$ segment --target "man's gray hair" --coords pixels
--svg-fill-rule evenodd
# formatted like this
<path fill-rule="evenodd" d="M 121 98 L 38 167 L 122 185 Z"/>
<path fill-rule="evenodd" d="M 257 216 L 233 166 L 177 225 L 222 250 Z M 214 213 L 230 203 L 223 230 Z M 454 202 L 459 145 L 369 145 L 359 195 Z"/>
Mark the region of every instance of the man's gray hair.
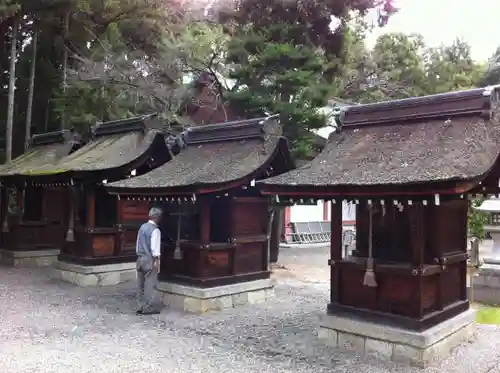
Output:
<path fill-rule="evenodd" d="M 161 209 L 157 207 L 154 207 L 149 210 L 149 217 L 152 218 L 158 218 L 162 215 L 162 211 Z"/>

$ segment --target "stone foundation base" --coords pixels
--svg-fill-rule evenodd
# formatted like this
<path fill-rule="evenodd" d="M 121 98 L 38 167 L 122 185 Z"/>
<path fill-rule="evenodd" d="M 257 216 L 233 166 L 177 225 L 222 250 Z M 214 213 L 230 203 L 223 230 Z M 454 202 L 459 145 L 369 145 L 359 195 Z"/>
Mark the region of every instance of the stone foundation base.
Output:
<path fill-rule="evenodd" d="M 136 263 L 127 263 L 113 264 L 90 266 L 80 265 L 59 261 L 54 264 L 52 275 L 53 278 L 74 284 L 81 287 L 100 286 L 115 285 L 124 282 L 136 279 Z"/>
<path fill-rule="evenodd" d="M 57 261 L 57 257 L 61 251 L 58 249 L 38 250 L 24 251 L 16 251 L 12 250 L 2 249 L 0 252 L 0 263 L 4 265 L 16 267 L 40 267 L 51 266 Z"/>
<path fill-rule="evenodd" d="M 485 264 L 483 264 L 472 281 L 472 293 L 473 301 L 490 305 L 500 305 L 500 262 L 497 264 L 490 263 L 485 257 Z"/>
<path fill-rule="evenodd" d="M 173 309 L 186 312 L 201 313 L 214 310 L 221 310 L 236 307 L 242 305 L 262 302 L 272 297 L 274 293 L 271 279 L 267 279 L 209 288 L 201 288 L 164 282 L 157 283 L 157 290 L 161 293 L 163 302 L 167 306 Z"/>
<path fill-rule="evenodd" d="M 421 332 L 417 332 L 364 321 L 352 318 L 326 315 L 322 321 L 319 333 L 319 338 L 324 340 L 326 344 L 334 347 L 356 351 L 362 355 L 370 355 L 382 360 L 399 362 L 421 367 L 427 367 L 431 362 L 442 359 L 449 355 L 452 349 L 465 342 L 474 340 L 476 335 L 475 310 L 469 310 L 438 325 Z"/>

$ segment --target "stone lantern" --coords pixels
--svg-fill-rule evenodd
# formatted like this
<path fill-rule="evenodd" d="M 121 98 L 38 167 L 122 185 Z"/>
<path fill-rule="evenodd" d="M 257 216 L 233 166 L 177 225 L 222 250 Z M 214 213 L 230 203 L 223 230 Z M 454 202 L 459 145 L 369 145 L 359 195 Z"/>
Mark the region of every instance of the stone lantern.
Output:
<path fill-rule="evenodd" d="M 491 256 L 496 259 L 500 259 L 500 198 L 493 197 L 484 201 L 477 209 L 484 212 L 488 213 L 488 221 L 486 225 L 485 223 L 484 229 L 486 233 L 490 234 L 493 241 L 492 255 Z"/>

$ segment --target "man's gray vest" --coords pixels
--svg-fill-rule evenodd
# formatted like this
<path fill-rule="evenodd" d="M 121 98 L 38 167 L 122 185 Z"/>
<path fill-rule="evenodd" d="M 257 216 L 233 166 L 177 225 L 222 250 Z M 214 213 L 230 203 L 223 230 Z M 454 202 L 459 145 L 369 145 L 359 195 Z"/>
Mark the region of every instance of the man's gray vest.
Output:
<path fill-rule="evenodd" d="M 151 237 L 154 230 L 157 229 L 157 225 L 150 222 L 145 222 L 140 228 L 138 232 L 138 236 L 137 240 L 136 251 L 137 256 L 143 256 L 147 257 L 152 258 L 151 243 Z"/>

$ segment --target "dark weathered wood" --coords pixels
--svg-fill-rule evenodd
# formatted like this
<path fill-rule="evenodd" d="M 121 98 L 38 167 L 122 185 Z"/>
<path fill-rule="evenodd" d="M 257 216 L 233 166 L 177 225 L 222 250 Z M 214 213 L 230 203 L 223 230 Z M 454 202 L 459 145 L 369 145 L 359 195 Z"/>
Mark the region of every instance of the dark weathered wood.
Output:
<path fill-rule="evenodd" d="M 87 227 L 77 223 L 75 230 L 75 243 L 66 243 L 60 259 L 72 263 L 87 265 L 93 265 L 119 263 L 132 261 L 136 259 L 135 250 L 137 232 L 141 224 L 148 220 L 149 203 L 145 201 L 134 201 L 120 200 L 117 204 L 117 220 L 115 226 L 111 227 Z M 91 215 L 95 213 L 90 207 L 96 205 L 92 203 L 92 193 L 88 193 L 89 189 L 87 189 L 86 207 L 87 209 L 87 224 L 90 225 L 96 219 L 91 219 Z"/>
<path fill-rule="evenodd" d="M 408 206 L 409 219 L 410 237 L 412 256 L 412 265 L 417 272 L 414 278 L 416 294 L 421 294 L 423 295 L 413 297 L 415 313 L 418 317 L 422 317 L 424 312 L 423 307 L 423 300 L 424 296 L 423 291 L 423 276 L 421 275 L 424 264 L 424 257 L 426 241 L 425 222 L 425 214 L 423 205 L 420 203 L 416 203 L 409 207 Z"/>
<path fill-rule="evenodd" d="M 201 220 L 200 227 L 200 241 L 202 245 L 208 245 L 210 241 L 211 218 L 210 211 L 211 207 L 209 201 L 203 199 L 200 203 L 200 222 Z"/>
<path fill-rule="evenodd" d="M 30 251 L 34 250 L 61 249 L 64 245 L 68 221 L 68 195 L 63 188 L 41 188 L 39 195 L 40 200 L 35 202 L 39 204 L 37 208 L 41 209 L 41 214 L 37 220 L 27 221 L 23 219 L 9 219 L 9 232 L 5 234 L 3 244 L 5 248 L 15 251 L 20 250 L 26 250 Z M 23 194 L 18 192 L 17 204 L 24 205 Z M 30 208 L 28 205 L 23 207 Z M 25 216 L 30 216 L 29 213 Z"/>
<path fill-rule="evenodd" d="M 262 272 L 239 274 L 221 277 L 199 278 L 191 276 L 184 276 L 180 274 L 173 274 L 160 272 L 159 277 L 160 281 L 174 282 L 187 285 L 203 288 L 207 288 L 219 286 L 223 286 L 233 284 L 258 280 L 270 278 L 270 271 L 260 271 Z"/>
<path fill-rule="evenodd" d="M 331 203 L 331 232 L 330 255 L 330 271 L 331 285 L 330 298 L 331 302 L 337 302 L 339 298 L 339 293 L 341 290 L 340 281 L 340 268 L 338 267 L 339 263 L 342 259 L 342 248 L 343 244 L 342 239 L 342 203 Z"/>
<path fill-rule="evenodd" d="M 312 191 L 310 186 L 300 185 L 293 186 L 285 185 L 275 185 L 267 184 L 258 188 L 263 195 L 279 195 L 281 199 L 290 198 L 296 199 L 301 198 L 347 198 L 352 199 L 356 198 L 363 199 L 384 198 L 402 200 L 408 199 L 417 200 L 432 200 L 434 194 L 439 194 L 442 200 L 455 199 L 463 194 L 472 193 L 472 189 L 482 182 L 482 178 L 475 178 L 471 180 L 461 181 L 452 181 L 420 183 L 385 185 L 375 185 L 371 186 L 359 185 L 340 186 L 333 188 L 322 186 L 315 186 Z M 476 193 L 482 193 L 482 189 L 478 188 Z"/>
<path fill-rule="evenodd" d="M 201 198 L 197 201 L 198 207 L 191 218 L 183 215 L 183 219 L 189 219 L 199 227 L 198 235 L 192 239 L 187 240 L 182 237 L 181 242 L 182 259 L 176 261 L 173 257 L 177 232 L 176 215 L 168 214 L 168 209 L 161 223 L 162 235 L 170 238 L 165 243 L 162 253 L 162 268 L 160 272 L 160 279 L 167 281 L 174 281 L 197 286 L 207 287 L 246 281 L 253 278 L 269 278 L 269 273 L 267 269 L 267 250 L 268 202 L 267 198 L 257 197 L 239 197 L 214 199 Z"/>
<path fill-rule="evenodd" d="M 346 109 L 343 123 L 321 156 L 317 157 L 308 166 L 260 183 L 257 188 L 263 195 L 278 196 L 281 201 L 296 201 L 300 199 L 346 199 L 357 203 L 356 224 L 356 249 L 354 255 L 337 262 L 332 257 L 330 265 L 338 269 L 339 275 L 332 271 L 332 300 L 328 310 L 332 313 L 353 315 L 383 323 L 390 323 L 416 330 L 423 330 L 465 311 L 469 306 L 466 296 L 466 281 L 467 193 L 499 192 L 500 165 L 496 143 L 483 140 L 497 124 L 492 120 L 498 92 L 493 89 L 480 89 L 366 105 L 355 105 Z M 437 118 L 446 118 L 453 115 L 453 128 Z M 375 207 L 375 213 L 369 215 L 366 209 L 370 205 Z M 465 147 L 463 137 L 466 132 L 469 140 Z M 332 253 L 336 250 L 332 236 Z M 372 216 L 372 224 L 368 224 L 368 216 Z M 427 151 L 432 140 L 432 152 Z M 424 155 L 416 159 L 416 153 Z"/>
<path fill-rule="evenodd" d="M 89 188 L 87 193 L 87 201 L 88 205 L 87 209 L 88 213 L 87 228 L 91 228 L 95 227 L 95 202 L 96 204 L 95 197 L 95 192 L 93 188 Z"/>
<path fill-rule="evenodd" d="M 284 233 L 284 221 L 285 207 L 278 207 L 273 221 L 272 231 L 270 239 L 271 240 L 270 247 L 270 257 L 269 259 L 270 263 L 277 263 L 279 256 L 279 248 L 282 237 Z"/>
<path fill-rule="evenodd" d="M 114 252 L 115 246 L 115 234 L 104 234 L 102 235 L 94 235 L 92 240 L 93 242 L 93 253 L 95 257 L 104 256 L 112 256 Z"/>
<path fill-rule="evenodd" d="M 25 189 L 21 189 L 21 188 L 17 190 L 16 197 L 16 204 L 19 211 L 22 211 L 24 206 L 24 193 Z"/>
<path fill-rule="evenodd" d="M 465 284 L 464 276 L 467 257 L 463 242 L 466 230 L 467 211 L 464 207 L 464 200 L 458 199 L 442 202 L 439 206 L 425 207 L 418 201 L 402 206 L 393 203 L 381 209 L 380 203 L 375 205 L 373 219 L 373 236 L 374 270 L 377 282 L 377 287 L 368 287 L 363 284 L 367 263 L 368 230 L 366 209 L 362 207 L 363 201 L 359 202 L 357 213 L 357 255 L 338 261 L 334 261 L 334 255 L 338 250 L 333 230 L 334 226 L 332 220 L 331 267 L 331 303 L 335 305 L 335 309 L 357 310 L 362 314 L 386 315 L 388 319 L 397 319 L 399 324 L 416 329 L 421 329 L 452 315 L 448 309 L 453 305 L 460 304 L 459 310 L 468 305 L 464 294 Z"/>
<path fill-rule="evenodd" d="M 148 216 L 149 208 L 148 204 L 143 201 L 127 200 L 119 200 L 120 212 L 120 220 L 123 224 L 132 223 L 142 223 L 148 221 Z"/>

